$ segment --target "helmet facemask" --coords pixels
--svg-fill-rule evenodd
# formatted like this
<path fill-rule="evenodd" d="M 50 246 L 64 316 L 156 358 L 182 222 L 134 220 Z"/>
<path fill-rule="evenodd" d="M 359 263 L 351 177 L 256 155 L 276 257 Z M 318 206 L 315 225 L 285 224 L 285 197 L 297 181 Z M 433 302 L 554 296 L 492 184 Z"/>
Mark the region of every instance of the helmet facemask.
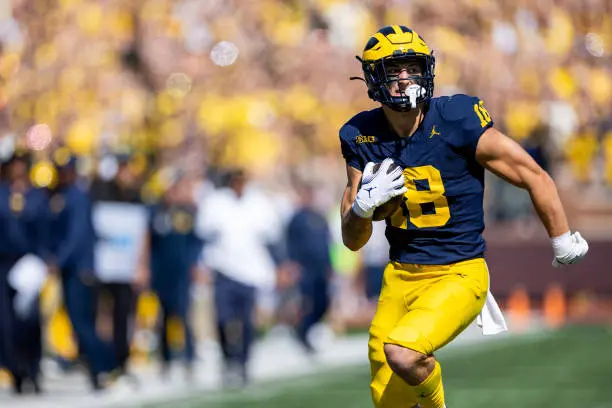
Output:
<path fill-rule="evenodd" d="M 396 111 L 405 112 L 415 108 L 420 104 L 427 102 L 433 97 L 434 83 L 435 58 L 431 55 L 411 52 L 406 53 L 396 52 L 394 55 L 373 61 L 365 61 L 359 58 L 362 64 L 365 80 L 368 87 L 368 94 L 370 98 L 383 104 Z M 419 65 L 421 73 L 413 73 L 410 69 L 416 61 Z M 410 75 L 399 77 L 400 68 L 407 68 Z"/>

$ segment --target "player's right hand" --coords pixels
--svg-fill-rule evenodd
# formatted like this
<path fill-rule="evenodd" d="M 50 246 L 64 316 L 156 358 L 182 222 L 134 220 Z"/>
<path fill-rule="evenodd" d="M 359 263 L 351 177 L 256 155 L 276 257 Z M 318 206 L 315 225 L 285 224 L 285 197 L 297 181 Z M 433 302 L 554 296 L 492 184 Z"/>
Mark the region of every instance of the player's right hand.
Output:
<path fill-rule="evenodd" d="M 397 196 L 402 195 L 406 192 L 405 181 L 402 168 L 398 166 L 391 170 L 390 169 L 394 164 L 393 159 L 387 158 L 381 164 L 376 172 L 374 172 L 375 163 L 371 162 L 367 163 L 362 174 L 361 186 L 353 203 L 352 209 L 359 217 L 366 218 L 371 218 L 376 208 Z"/>
<path fill-rule="evenodd" d="M 569 232 L 561 236 L 552 239 L 554 254 L 554 258 L 552 263 L 553 267 L 559 267 L 563 265 L 573 264 L 578 262 L 587 254 L 589 247 L 585 239 L 581 236 L 579 232 L 575 232 L 571 233 Z"/>

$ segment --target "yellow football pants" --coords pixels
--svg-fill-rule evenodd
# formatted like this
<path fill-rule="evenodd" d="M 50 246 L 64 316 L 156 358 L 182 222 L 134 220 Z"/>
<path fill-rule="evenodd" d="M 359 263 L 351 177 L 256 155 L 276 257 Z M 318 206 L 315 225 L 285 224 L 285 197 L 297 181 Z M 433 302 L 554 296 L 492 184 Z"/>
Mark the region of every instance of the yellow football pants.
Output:
<path fill-rule="evenodd" d="M 374 405 L 378 408 L 404 408 L 414 406 L 418 401 L 418 397 L 410 386 L 393 373 L 386 361 L 383 347 L 385 343 L 396 344 L 429 355 L 451 341 L 467 327 L 479 314 L 485 301 L 489 283 L 489 275 L 484 258 L 478 258 L 447 265 L 421 265 L 390 262 L 384 272 L 383 284 L 376 313 L 370 328 L 369 353 L 372 380 L 371 389 Z"/>

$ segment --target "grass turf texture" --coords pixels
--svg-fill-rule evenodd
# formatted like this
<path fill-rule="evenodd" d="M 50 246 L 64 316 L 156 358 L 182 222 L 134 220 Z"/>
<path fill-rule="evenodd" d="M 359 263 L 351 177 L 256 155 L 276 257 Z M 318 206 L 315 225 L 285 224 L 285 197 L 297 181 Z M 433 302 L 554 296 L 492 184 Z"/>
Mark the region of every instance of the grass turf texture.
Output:
<path fill-rule="evenodd" d="M 442 351 L 438 355 L 442 365 L 448 407 L 453 408 L 542 408 L 575 408 L 579 407 L 600 408 L 612 407 L 612 327 L 585 326 L 565 328 L 557 332 L 519 338 L 511 338 Z M 318 374 L 258 384 L 249 390 L 230 392 L 219 391 L 196 394 L 181 400 L 151 405 L 146 407 L 200 408 L 267 408 L 271 407 L 286 408 L 371 408 L 368 367 L 362 365 L 326 371 Z"/>

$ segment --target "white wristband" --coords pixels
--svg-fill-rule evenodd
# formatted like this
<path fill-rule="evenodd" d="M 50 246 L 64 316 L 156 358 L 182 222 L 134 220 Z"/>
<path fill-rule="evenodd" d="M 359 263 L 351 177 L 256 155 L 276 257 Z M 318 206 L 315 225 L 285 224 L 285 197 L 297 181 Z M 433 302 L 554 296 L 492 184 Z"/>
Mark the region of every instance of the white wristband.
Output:
<path fill-rule="evenodd" d="M 569 231 L 559 236 L 551 238 L 551 242 L 553 247 L 556 253 L 559 249 L 563 248 L 566 248 L 571 246 L 573 241 L 572 242 L 571 232 Z"/>
<path fill-rule="evenodd" d="M 374 208 L 369 211 L 364 211 L 359 205 L 357 200 L 355 200 L 352 205 L 352 210 L 355 214 L 361 218 L 372 218 L 374 212 Z"/>

